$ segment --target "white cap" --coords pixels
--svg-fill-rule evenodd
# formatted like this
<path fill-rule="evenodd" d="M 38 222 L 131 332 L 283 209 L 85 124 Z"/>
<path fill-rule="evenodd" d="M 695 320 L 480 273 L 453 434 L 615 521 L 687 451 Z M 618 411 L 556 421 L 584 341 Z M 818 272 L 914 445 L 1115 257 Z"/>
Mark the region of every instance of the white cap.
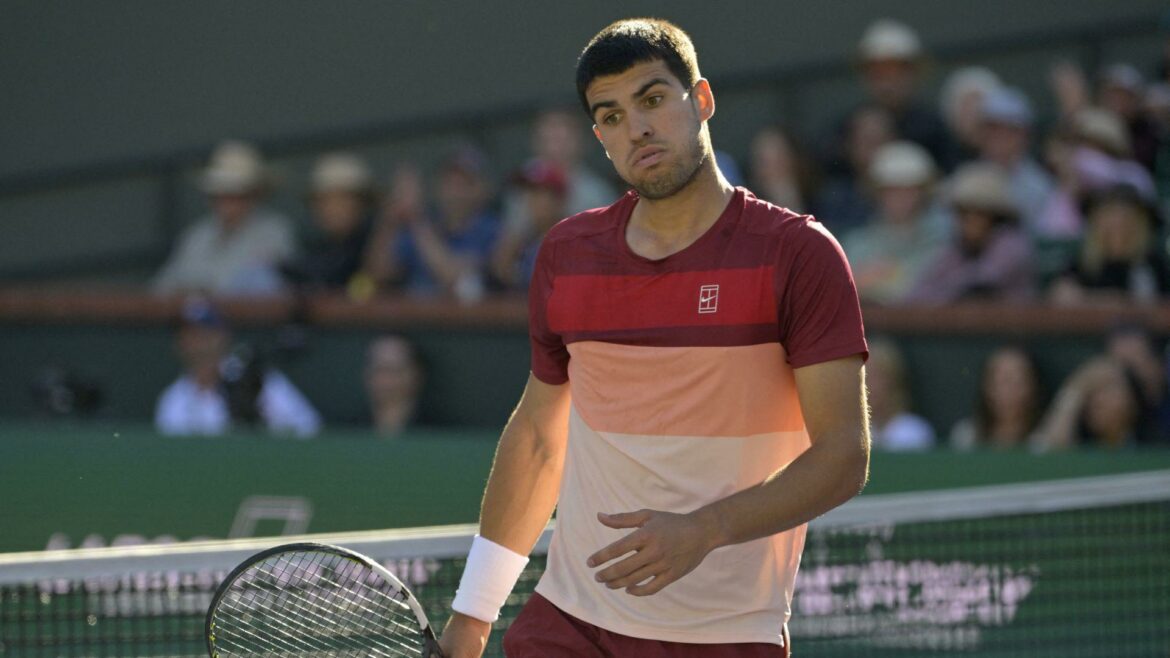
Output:
<path fill-rule="evenodd" d="M 874 185 L 881 187 L 909 187 L 923 185 L 932 181 L 936 173 L 936 167 L 932 158 L 926 150 L 916 143 L 905 141 L 897 141 L 885 145 L 878 149 L 869 170 L 869 176 Z"/>
<path fill-rule="evenodd" d="M 315 193 L 331 191 L 340 191 L 360 193 L 370 190 L 373 183 L 373 176 L 366 162 L 355 154 L 344 152 L 336 152 L 323 155 L 317 160 L 311 175 L 311 190 Z"/>
<path fill-rule="evenodd" d="M 1074 132 L 1081 138 L 1117 157 L 1129 157 L 1132 148 L 1129 134 L 1123 122 L 1114 112 L 1100 108 L 1090 107 L 1077 111 L 1072 120 Z"/>
<path fill-rule="evenodd" d="M 915 31 L 903 23 L 890 19 L 879 19 L 870 25 L 865 31 L 859 43 L 858 50 L 862 60 L 908 60 L 917 58 L 922 52 L 921 44 Z"/>
<path fill-rule="evenodd" d="M 226 141 L 216 147 L 202 176 L 201 187 L 205 193 L 214 195 L 221 194 L 241 194 L 253 191 L 267 183 L 267 175 L 260 154 L 252 145 L 239 141 Z"/>
<path fill-rule="evenodd" d="M 958 113 L 959 105 L 968 94 L 977 93 L 984 97 L 1002 85 L 1000 78 L 988 68 L 980 66 L 968 66 L 956 70 L 947 77 L 940 93 L 943 115 L 949 118 L 953 117 Z"/>

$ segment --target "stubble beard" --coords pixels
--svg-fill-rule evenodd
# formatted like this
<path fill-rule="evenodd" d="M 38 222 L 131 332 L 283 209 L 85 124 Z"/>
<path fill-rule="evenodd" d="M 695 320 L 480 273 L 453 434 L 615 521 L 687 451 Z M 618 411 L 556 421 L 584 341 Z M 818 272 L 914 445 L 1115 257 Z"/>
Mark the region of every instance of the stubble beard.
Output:
<path fill-rule="evenodd" d="M 663 172 L 656 176 L 651 175 L 639 182 L 627 181 L 637 192 L 641 198 L 651 200 L 661 200 L 673 196 L 688 186 L 698 175 L 710 156 L 709 149 L 704 148 L 702 139 L 696 139 L 684 160 L 672 165 Z"/>

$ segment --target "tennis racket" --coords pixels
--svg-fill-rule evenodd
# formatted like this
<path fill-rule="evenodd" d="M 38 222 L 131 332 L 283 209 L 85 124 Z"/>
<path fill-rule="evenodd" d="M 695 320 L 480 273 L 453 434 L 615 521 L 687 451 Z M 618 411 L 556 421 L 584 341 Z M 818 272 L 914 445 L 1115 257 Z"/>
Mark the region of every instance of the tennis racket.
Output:
<path fill-rule="evenodd" d="M 315 543 L 296 543 L 277 546 L 256 554 L 235 568 L 215 592 L 205 623 L 207 646 L 210 658 L 277 656 L 288 658 L 339 656 L 369 657 L 442 658 L 435 635 L 418 601 L 401 581 L 383 567 L 363 555 L 341 547 Z"/>

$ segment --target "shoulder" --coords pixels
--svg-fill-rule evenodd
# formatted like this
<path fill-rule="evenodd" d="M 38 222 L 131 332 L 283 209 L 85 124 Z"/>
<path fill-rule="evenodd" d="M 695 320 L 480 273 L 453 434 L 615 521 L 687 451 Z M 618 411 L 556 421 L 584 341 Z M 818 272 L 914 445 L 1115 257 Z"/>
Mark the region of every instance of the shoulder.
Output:
<path fill-rule="evenodd" d="M 178 378 L 164 389 L 160 395 L 158 402 L 160 406 L 170 405 L 179 403 L 193 396 L 196 389 L 192 380 L 185 375 Z"/>
<path fill-rule="evenodd" d="M 748 190 L 743 189 L 743 208 L 741 218 L 743 230 L 754 235 L 769 236 L 797 243 L 818 243 L 829 242 L 835 244 L 836 240 L 829 230 L 812 215 L 798 213 L 758 198 Z"/>
<path fill-rule="evenodd" d="M 773 263 L 778 266 L 778 273 L 808 265 L 825 265 L 845 261 L 844 252 L 835 236 L 812 215 L 797 213 L 757 198 L 751 192 L 744 190 L 740 229 L 744 235 L 767 250 Z"/>
<path fill-rule="evenodd" d="M 622 219 L 632 211 L 637 196 L 629 191 L 609 206 L 587 210 L 571 216 L 559 222 L 550 229 L 544 239 L 546 244 L 553 244 L 587 238 L 611 232 L 619 226 Z"/>
<path fill-rule="evenodd" d="M 253 216 L 251 224 L 254 229 L 259 232 L 280 233 L 282 234 L 287 233 L 291 234 L 293 229 L 293 223 L 291 219 L 285 215 L 277 211 L 270 208 L 259 208 Z"/>

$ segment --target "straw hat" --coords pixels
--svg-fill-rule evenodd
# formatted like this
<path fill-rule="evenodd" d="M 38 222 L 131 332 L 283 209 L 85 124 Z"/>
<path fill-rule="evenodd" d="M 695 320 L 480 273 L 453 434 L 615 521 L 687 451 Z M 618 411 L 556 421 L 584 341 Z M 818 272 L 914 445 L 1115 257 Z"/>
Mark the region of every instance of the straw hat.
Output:
<path fill-rule="evenodd" d="M 915 31 L 903 23 L 890 19 L 879 19 L 868 26 L 858 44 L 858 54 L 862 60 L 916 60 L 922 53 L 921 43 Z"/>
<path fill-rule="evenodd" d="M 979 210 L 1006 217 L 1016 217 L 1019 211 L 1010 191 L 1010 181 L 1008 175 L 1000 166 L 985 162 L 975 162 L 961 167 L 953 176 L 949 191 L 949 201 L 953 206 Z"/>
<path fill-rule="evenodd" d="M 1117 157 L 1128 157 L 1131 153 L 1131 144 L 1129 134 L 1120 118 L 1115 113 L 1103 109 L 1090 107 L 1078 111 L 1072 118 L 1073 131 L 1079 137 Z"/>
<path fill-rule="evenodd" d="M 1030 127 L 1034 121 L 1034 116 L 1030 101 L 1022 91 L 1009 87 L 1003 87 L 987 94 L 983 100 L 980 110 L 984 121 L 1024 128 Z"/>
<path fill-rule="evenodd" d="M 915 143 L 906 141 L 898 141 L 884 145 L 876 152 L 869 170 L 870 179 L 877 187 L 908 187 L 924 185 L 932 181 L 936 173 L 936 167 L 932 158 L 924 148 Z"/>
<path fill-rule="evenodd" d="M 230 194 L 243 194 L 255 191 L 267 185 L 270 181 L 259 152 L 250 144 L 239 141 L 226 141 L 217 146 L 211 155 L 208 165 L 202 174 L 200 187 L 204 192 L 211 195 Z"/>
<path fill-rule="evenodd" d="M 332 191 L 339 191 L 357 193 L 367 193 L 373 189 L 373 176 L 371 170 L 363 159 L 354 154 L 345 152 L 336 152 L 323 155 L 317 161 L 312 171 L 310 183 L 311 193 L 320 193 Z"/>

